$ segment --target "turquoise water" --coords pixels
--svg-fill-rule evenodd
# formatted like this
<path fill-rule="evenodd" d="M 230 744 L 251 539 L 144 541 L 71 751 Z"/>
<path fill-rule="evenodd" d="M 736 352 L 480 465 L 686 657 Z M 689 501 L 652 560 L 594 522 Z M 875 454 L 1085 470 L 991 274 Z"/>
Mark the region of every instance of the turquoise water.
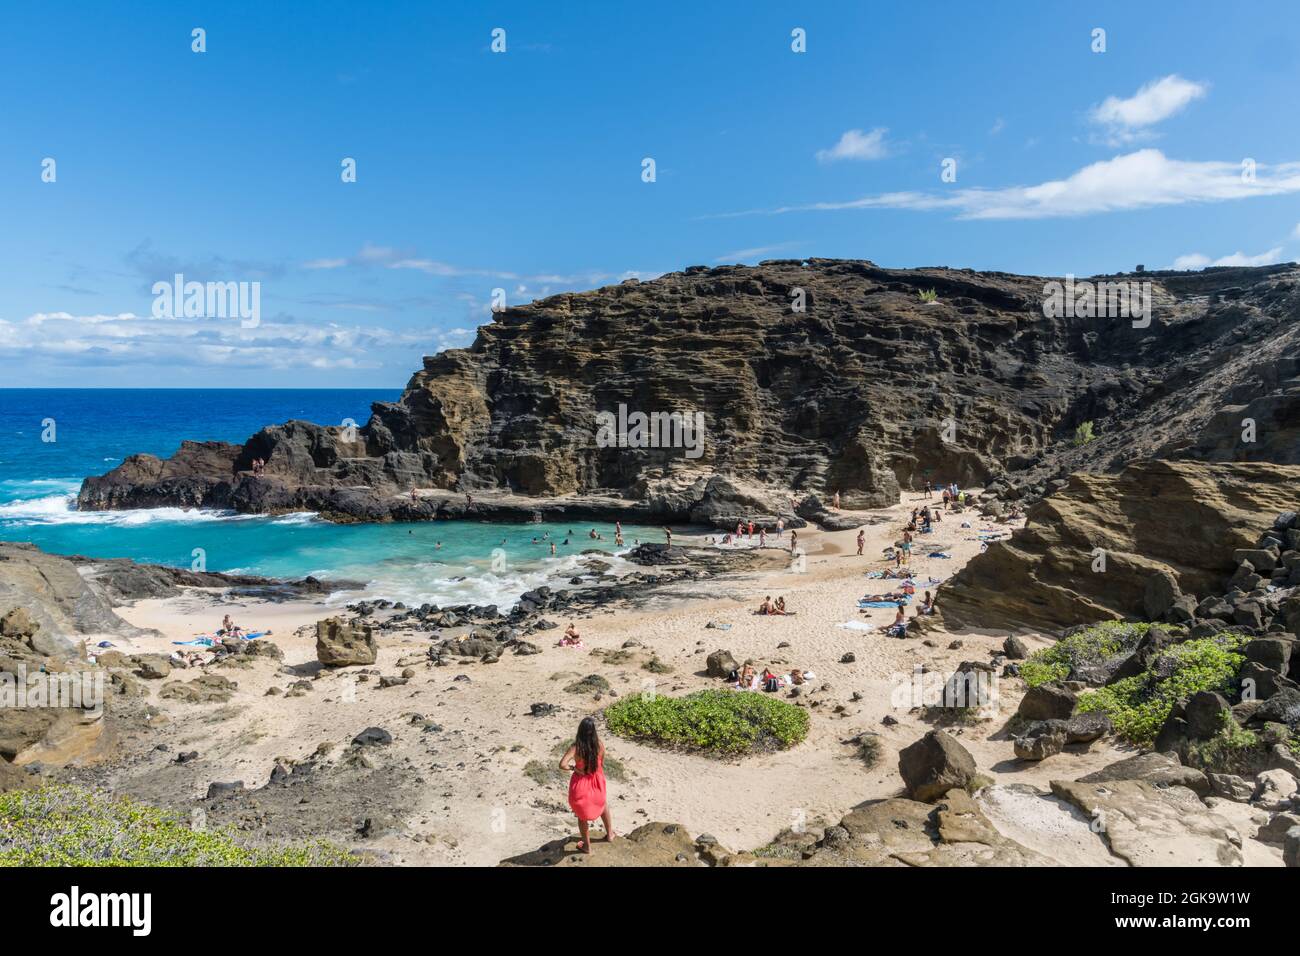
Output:
<path fill-rule="evenodd" d="M 415 603 L 495 603 L 507 607 L 526 589 L 572 576 L 579 567 L 579 553 L 592 548 L 615 554 L 613 524 L 593 525 L 604 540 L 589 539 L 593 524 L 507 525 L 468 521 L 373 525 L 334 525 L 305 513 L 271 518 L 172 508 L 117 512 L 76 512 L 71 506 L 83 477 L 111 469 L 130 453 L 172 454 L 182 439 L 243 441 L 263 425 L 297 418 L 329 424 L 366 423 L 371 401 L 395 401 L 400 391 L 324 390 L 0 390 L 0 539 L 31 541 L 51 553 L 117 557 L 190 568 L 200 559 L 206 569 L 285 577 L 317 576 L 366 583 L 369 596 Z M 625 542 L 662 540 L 662 530 L 625 526 Z M 558 555 L 550 557 L 549 541 L 555 541 Z M 54 420 L 53 435 L 43 422 Z"/>

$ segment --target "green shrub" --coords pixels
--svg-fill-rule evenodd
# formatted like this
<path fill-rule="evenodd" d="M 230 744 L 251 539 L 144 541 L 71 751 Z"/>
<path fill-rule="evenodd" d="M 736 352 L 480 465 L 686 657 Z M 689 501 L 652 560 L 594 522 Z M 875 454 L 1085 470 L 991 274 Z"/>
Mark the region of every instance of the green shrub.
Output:
<path fill-rule="evenodd" d="M 1208 772 L 1253 775 L 1266 768 L 1269 753 L 1257 734 L 1240 726 L 1230 714 L 1224 714 L 1224 728 L 1210 740 L 1192 746 L 1189 750 L 1187 763 Z"/>
<path fill-rule="evenodd" d="M 0 866 L 234 866 L 281 867 L 357 865 L 358 858 L 324 841 L 278 847 L 256 848 L 239 844 L 233 835 L 222 829 L 194 830 L 176 814 L 131 800 L 62 785 L 49 786 L 0 794 Z"/>
<path fill-rule="evenodd" d="M 1222 632 L 1209 637 L 1173 645 L 1161 657 L 1174 659 L 1175 667 L 1173 675 L 1161 680 L 1151 671 L 1120 680 L 1111 685 L 1087 692 L 1078 699 L 1079 712 L 1102 711 L 1110 717 L 1118 735 L 1140 745 L 1149 745 L 1155 738 L 1177 700 L 1199 691 L 1215 691 L 1231 695 L 1236 685 L 1236 674 L 1245 657 L 1236 650 L 1250 638 L 1231 632 Z"/>
<path fill-rule="evenodd" d="M 1086 421 L 1077 426 L 1074 435 L 1072 443 L 1076 447 L 1088 444 L 1095 440 L 1094 425 L 1092 421 Z"/>
<path fill-rule="evenodd" d="M 918 293 L 920 300 L 926 303 L 931 303 L 937 301 L 938 295 L 935 289 L 931 288 L 931 289 L 921 291 Z"/>
<path fill-rule="evenodd" d="M 718 755 L 734 755 L 788 748 L 803 740 L 808 733 L 809 715 L 805 710 L 774 697 L 747 691 L 705 690 L 682 697 L 643 694 L 625 698 L 605 710 L 606 726 L 616 735 Z"/>
<path fill-rule="evenodd" d="M 1100 623 L 1062 639 L 1053 645 L 1035 652 L 1020 665 L 1020 675 L 1030 687 L 1053 681 L 1068 679 L 1076 668 L 1086 665 L 1099 665 L 1113 657 L 1129 653 L 1134 650 L 1151 625 L 1146 623 L 1129 623 L 1117 621 L 1109 621 Z"/>

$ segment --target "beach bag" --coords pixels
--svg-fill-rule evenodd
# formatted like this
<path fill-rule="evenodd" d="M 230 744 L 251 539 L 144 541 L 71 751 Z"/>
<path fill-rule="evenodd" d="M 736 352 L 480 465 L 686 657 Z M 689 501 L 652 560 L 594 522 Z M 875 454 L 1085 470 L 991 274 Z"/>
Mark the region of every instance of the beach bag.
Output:
<path fill-rule="evenodd" d="M 782 682 L 781 678 L 773 675 L 768 675 L 764 681 L 764 689 L 768 692 L 775 692 L 780 690 L 782 686 Z"/>
<path fill-rule="evenodd" d="M 733 669 L 729 672 L 728 676 L 728 680 L 734 683 L 739 681 L 739 671 Z"/>

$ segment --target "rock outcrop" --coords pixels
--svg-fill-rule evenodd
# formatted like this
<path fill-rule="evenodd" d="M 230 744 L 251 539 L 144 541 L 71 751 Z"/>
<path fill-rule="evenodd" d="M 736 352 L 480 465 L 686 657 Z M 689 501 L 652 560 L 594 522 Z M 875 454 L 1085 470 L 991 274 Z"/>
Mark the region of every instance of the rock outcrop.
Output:
<path fill-rule="evenodd" d="M 1010 500 L 1034 496 L 1053 475 L 1110 469 L 1149 456 L 1297 462 L 1297 374 L 1299 287 L 1294 266 L 1141 274 L 1151 284 L 1154 316 L 1144 329 L 1124 320 L 1044 315 L 1044 278 L 945 269 L 890 270 L 865 261 L 810 259 L 686 271 L 586 292 L 559 295 L 499 312 L 471 346 L 427 357 L 397 403 L 378 403 L 362 428 L 294 422 L 267 427 L 241 445 L 187 441 L 169 460 L 135 454 L 104 476 L 86 479 L 78 500 L 84 510 L 170 505 L 219 507 L 263 513 L 308 509 L 346 520 L 426 519 L 464 514 L 516 519 L 539 512 L 732 524 L 736 515 L 794 518 L 788 493 L 839 494 L 847 510 L 886 505 L 928 476 L 975 486 L 997 477 Z M 628 444 L 602 432 L 597 415 L 703 415 L 703 442 L 681 431 L 642 445 L 631 423 Z M 1068 440 L 1082 422 L 1093 422 L 1099 439 L 1074 449 Z M 1239 418 L 1254 415 L 1258 434 L 1244 435 Z M 449 490 L 412 500 L 410 488 Z M 939 299 L 926 304 L 917 293 L 932 288 Z M 481 493 L 474 505 L 450 491 Z M 265 474 L 252 475 L 253 460 L 265 460 Z"/>
<path fill-rule="evenodd" d="M 993 542 L 938 590 L 945 621 L 955 626 L 1030 628 L 1053 631 L 1083 623 L 1146 615 L 1151 578 L 1168 575 L 1179 590 L 1191 594 L 1219 593 L 1234 570 L 1233 549 L 1254 549 L 1260 535 L 1273 526 L 1279 512 L 1293 510 L 1300 500 L 1300 466 L 1265 463 L 1200 463 L 1188 461 L 1147 461 L 1134 463 L 1117 474 L 1073 474 L 1066 486 L 1034 504 L 1027 513 L 1027 525 L 1008 540 Z"/>

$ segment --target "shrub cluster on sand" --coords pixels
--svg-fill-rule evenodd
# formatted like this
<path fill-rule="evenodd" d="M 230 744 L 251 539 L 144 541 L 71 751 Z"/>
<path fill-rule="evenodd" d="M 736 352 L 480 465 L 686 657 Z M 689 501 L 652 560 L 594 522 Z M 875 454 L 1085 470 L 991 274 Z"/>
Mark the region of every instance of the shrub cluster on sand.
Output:
<path fill-rule="evenodd" d="M 125 798 L 108 796 L 70 786 L 52 785 L 0 794 L 0 866 L 234 866 L 279 867 L 356 865 L 359 861 L 348 852 L 322 841 L 279 847 L 257 848 L 244 846 L 223 829 L 195 830 L 175 814 Z"/>
<path fill-rule="evenodd" d="M 1131 653 L 1150 628 L 1151 624 L 1108 621 L 1086 628 L 1034 653 L 1020 665 L 1020 676 L 1031 687 L 1057 680 L 1069 679 L 1080 667 L 1100 665 L 1111 659 Z"/>
<path fill-rule="evenodd" d="M 1178 699 L 1200 691 L 1215 691 L 1231 697 L 1236 687 L 1236 674 L 1245 658 L 1238 650 L 1250 638 L 1233 632 L 1222 632 L 1208 637 L 1171 645 L 1150 670 L 1083 694 L 1078 701 L 1079 712 L 1101 711 L 1111 718 L 1118 735 L 1140 745 L 1151 745 Z"/>
<path fill-rule="evenodd" d="M 809 715 L 805 710 L 774 697 L 747 691 L 704 690 L 681 697 L 642 694 L 625 698 L 607 708 L 605 718 L 609 730 L 616 735 L 716 755 L 735 755 L 789 748 L 806 738 L 809 726 Z"/>

